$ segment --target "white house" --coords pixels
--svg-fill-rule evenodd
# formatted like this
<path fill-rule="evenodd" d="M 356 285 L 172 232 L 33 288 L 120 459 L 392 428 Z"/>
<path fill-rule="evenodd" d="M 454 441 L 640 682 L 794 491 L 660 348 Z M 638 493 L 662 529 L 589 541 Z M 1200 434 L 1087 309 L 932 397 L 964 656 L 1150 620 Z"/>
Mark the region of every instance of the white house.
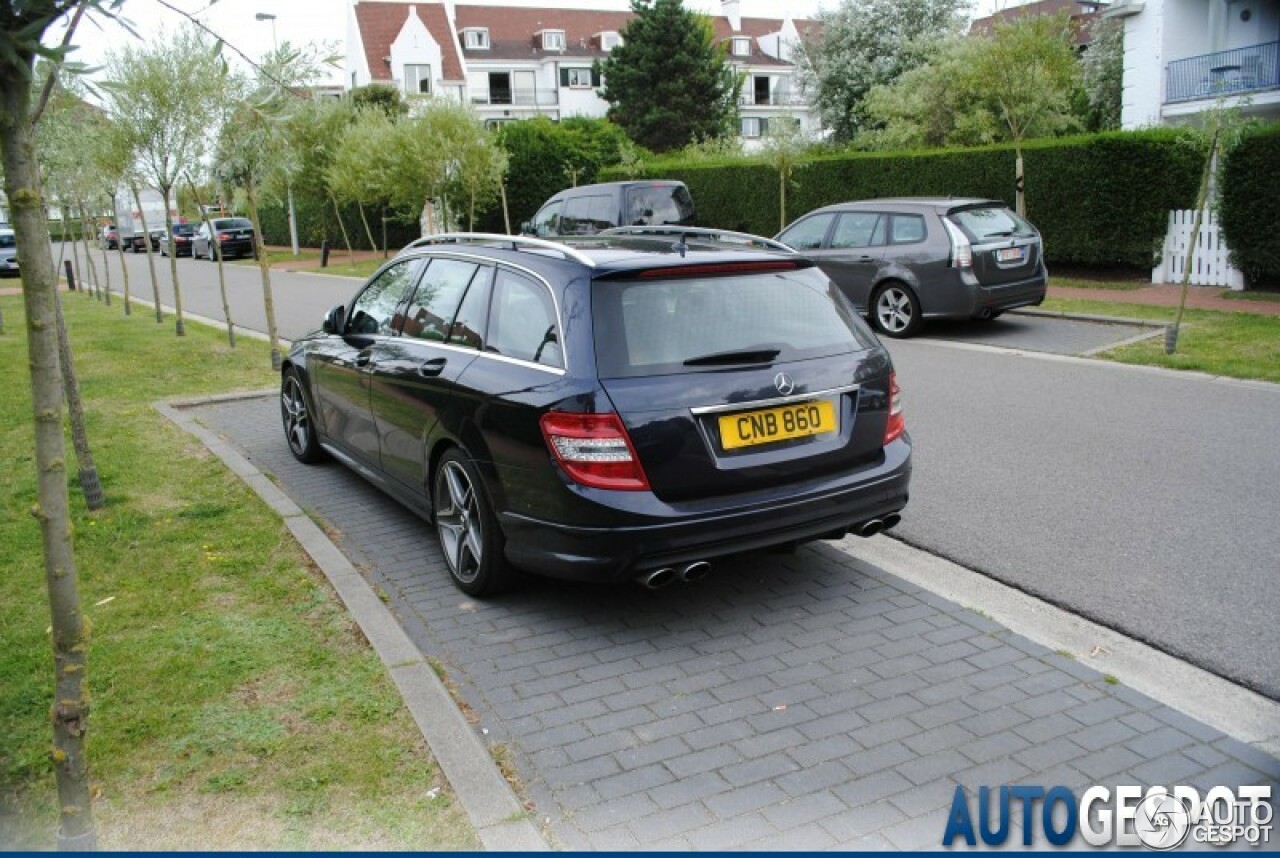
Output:
<path fill-rule="evenodd" d="M 346 83 L 351 88 L 377 82 L 395 86 L 411 97 L 431 95 L 467 100 L 489 124 L 534 117 L 604 117 L 608 106 L 599 96 L 602 80 L 593 66 L 621 42 L 621 32 L 632 16 L 631 11 L 461 2 L 457 0 L 354 0 L 348 15 Z M 727 0 L 718 16 L 712 16 L 715 38 L 725 44 L 730 60 L 744 79 L 739 109 L 742 137 L 749 143 L 766 133 L 769 122 L 798 121 L 805 130 L 817 131 L 817 117 L 796 82 L 794 47 L 814 22 L 741 17 L 737 0 Z"/>
<path fill-rule="evenodd" d="M 1122 121 L 1124 129 L 1184 122 L 1223 100 L 1229 106 L 1238 106 L 1247 114 L 1270 120 L 1280 118 L 1280 0 L 1117 0 L 1102 14 L 1123 20 L 1125 48 Z"/>

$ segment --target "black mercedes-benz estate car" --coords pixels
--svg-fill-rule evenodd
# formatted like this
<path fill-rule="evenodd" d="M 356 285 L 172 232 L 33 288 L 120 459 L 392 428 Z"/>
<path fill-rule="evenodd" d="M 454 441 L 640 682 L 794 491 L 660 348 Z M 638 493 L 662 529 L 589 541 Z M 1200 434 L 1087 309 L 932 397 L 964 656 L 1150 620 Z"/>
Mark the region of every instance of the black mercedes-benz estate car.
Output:
<path fill-rule="evenodd" d="M 282 366 L 282 414 L 287 442 L 297 459 L 311 464 L 332 455 L 434 523 L 454 583 L 469 595 L 491 594 L 512 585 L 521 571 L 600 582 L 634 578 L 650 587 L 705 576 L 713 559 L 727 554 L 893 527 L 908 500 L 910 444 L 890 357 L 837 287 L 811 261 L 765 238 L 737 243 L 730 234 L 688 229 L 674 237 L 658 228 L 559 243 L 495 235 L 442 235 L 416 241 L 372 276 L 348 304 L 330 309 L 320 330 L 297 341 Z"/>

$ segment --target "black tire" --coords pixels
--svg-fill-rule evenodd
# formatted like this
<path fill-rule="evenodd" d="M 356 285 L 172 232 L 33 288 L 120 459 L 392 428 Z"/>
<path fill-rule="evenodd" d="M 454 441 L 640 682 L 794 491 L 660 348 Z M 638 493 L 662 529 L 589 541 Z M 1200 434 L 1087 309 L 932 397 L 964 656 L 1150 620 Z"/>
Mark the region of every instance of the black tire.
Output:
<path fill-rule="evenodd" d="M 441 550 L 454 585 L 470 596 L 489 596 L 508 590 L 518 582 L 518 573 L 507 561 L 504 555 L 505 539 L 491 508 L 478 471 L 468 456 L 455 447 L 443 455 L 436 469 L 432 495 L 433 517 Z"/>
<path fill-rule="evenodd" d="M 208 261 L 213 262 L 217 261 L 215 248 L 211 240 L 208 245 L 207 252 L 207 257 Z"/>
<path fill-rule="evenodd" d="M 889 281 L 878 287 L 873 294 L 870 303 L 870 321 L 877 331 L 891 338 L 903 339 L 915 335 L 920 329 L 922 322 L 922 313 L 919 301 L 910 287 L 900 281 Z"/>
<path fill-rule="evenodd" d="M 309 395 L 298 374 L 293 368 L 288 368 L 282 376 L 281 405 L 282 421 L 287 443 L 295 458 L 306 464 L 315 464 L 328 458 L 327 454 L 319 444 L 312 416 L 314 412 Z"/>

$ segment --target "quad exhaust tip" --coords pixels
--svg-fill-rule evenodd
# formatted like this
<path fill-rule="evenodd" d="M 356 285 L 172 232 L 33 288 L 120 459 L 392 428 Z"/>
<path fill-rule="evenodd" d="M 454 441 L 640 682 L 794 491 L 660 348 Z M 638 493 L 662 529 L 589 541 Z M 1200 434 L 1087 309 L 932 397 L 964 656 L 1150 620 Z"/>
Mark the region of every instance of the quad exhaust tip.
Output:
<path fill-rule="evenodd" d="M 859 526 L 856 530 L 857 535 L 864 538 L 868 538 L 881 532 L 884 528 L 885 524 L 881 519 L 872 519 Z"/>
<path fill-rule="evenodd" d="M 708 576 L 711 570 L 710 563 L 703 561 L 699 561 L 688 564 L 680 573 L 681 580 L 691 583 L 702 580 Z"/>

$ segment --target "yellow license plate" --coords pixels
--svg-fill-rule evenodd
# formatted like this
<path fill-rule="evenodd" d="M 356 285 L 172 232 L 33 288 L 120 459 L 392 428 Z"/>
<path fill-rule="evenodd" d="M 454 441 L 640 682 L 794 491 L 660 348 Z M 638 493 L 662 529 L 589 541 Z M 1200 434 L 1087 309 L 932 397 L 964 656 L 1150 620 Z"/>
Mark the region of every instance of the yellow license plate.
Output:
<path fill-rule="evenodd" d="M 722 447 L 727 450 L 791 439 L 835 432 L 838 427 L 832 402 L 824 400 L 736 414 L 718 417 Z"/>

